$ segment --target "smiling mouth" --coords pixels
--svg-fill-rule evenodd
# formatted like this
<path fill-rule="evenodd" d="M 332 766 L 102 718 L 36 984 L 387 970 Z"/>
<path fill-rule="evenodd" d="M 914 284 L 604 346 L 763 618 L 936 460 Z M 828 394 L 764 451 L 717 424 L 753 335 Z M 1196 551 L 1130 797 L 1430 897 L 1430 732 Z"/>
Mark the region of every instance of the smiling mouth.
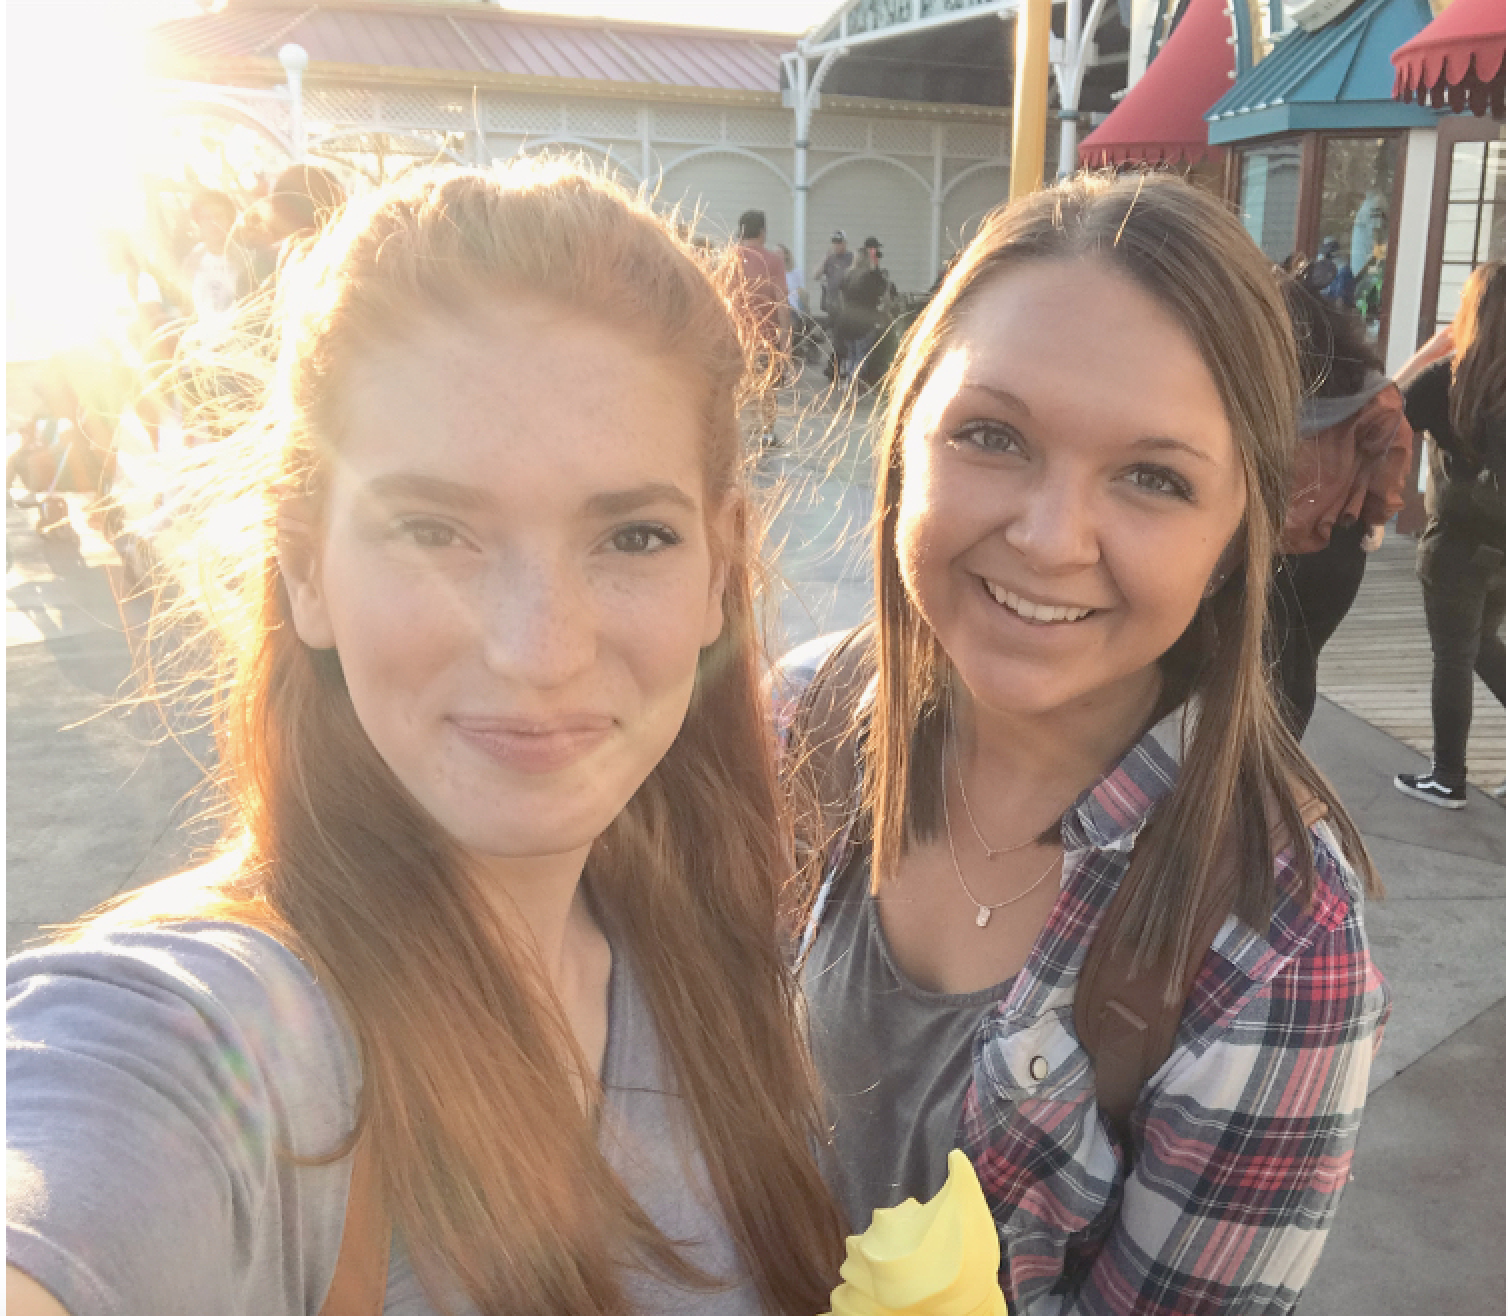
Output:
<path fill-rule="evenodd" d="M 1022 620 L 1035 625 L 1061 625 L 1081 621 L 1096 614 L 1100 610 L 1069 605 L 1049 604 L 1031 601 L 989 581 L 981 579 L 986 593 L 998 604 Z"/>
<path fill-rule="evenodd" d="M 452 724 L 465 741 L 500 765 L 529 774 L 546 774 L 564 769 L 591 753 L 606 741 L 613 729 L 612 718 L 581 716 L 541 722 L 522 719 L 452 719 Z"/>

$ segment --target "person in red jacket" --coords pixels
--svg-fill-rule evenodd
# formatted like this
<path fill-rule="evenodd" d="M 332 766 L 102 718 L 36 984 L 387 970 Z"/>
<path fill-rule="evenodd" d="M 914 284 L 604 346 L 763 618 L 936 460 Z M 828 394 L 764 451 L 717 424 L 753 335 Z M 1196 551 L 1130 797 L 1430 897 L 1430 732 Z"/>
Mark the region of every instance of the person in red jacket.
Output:
<path fill-rule="evenodd" d="M 1366 341 L 1361 318 L 1313 293 L 1301 277 L 1283 278 L 1283 293 L 1298 344 L 1303 392 L 1299 442 L 1292 469 L 1289 500 L 1271 606 L 1277 677 L 1283 710 L 1296 737 L 1302 737 L 1316 704 L 1319 653 L 1347 614 L 1362 584 L 1367 555 L 1382 544 L 1385 524 L 1399 511 L 1412 455 L 1413 432 L 1404 415 L 1401 394 Z"/>

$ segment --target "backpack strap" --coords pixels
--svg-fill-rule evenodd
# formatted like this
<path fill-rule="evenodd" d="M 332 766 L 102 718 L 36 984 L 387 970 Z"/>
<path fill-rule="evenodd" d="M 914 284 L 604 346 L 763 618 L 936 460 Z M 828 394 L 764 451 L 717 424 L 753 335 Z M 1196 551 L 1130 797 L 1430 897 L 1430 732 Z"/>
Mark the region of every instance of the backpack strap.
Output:
<path fill-rule="evenodd" d="M 319 1316 L 380 1316 L 385 1302 L 391 1240 L 391 1230 L 380 1191 L 372 1139 L 369 1134 L 359 1138 L 355 1148 L 343 1230 L 334 1274 Z"/>
<path fill-rule="evenodd" d="M 1145 1085 L 1172 1054 L 1182 1016 L 1207 951 L 1236 905 L 1240 872 L 1233 852 L 1226 850 L 1204 895 L 1195 924 L 1195 944 L 1202 952 L 1191 956 L 1184 975 L 1175 982 L 1171 953 L 1133 973 L 1134 948 L 1124 943 L 1122 934 L 1132 886 L 1123 880 L 1093 937 L 1080 971 L 1073 1008 L 1075 1030 L 1094 1067 L 1097 1105 L 1123 1146 L 1130 1146 L 1130 1116 Z M 1302 819 L 1310 828 L 1327 815 L 1323 802 L 1306 793 L 1299 802 Z M 1275 839 L 1281 836 L 1280 824 L 1272 824 Z"/>

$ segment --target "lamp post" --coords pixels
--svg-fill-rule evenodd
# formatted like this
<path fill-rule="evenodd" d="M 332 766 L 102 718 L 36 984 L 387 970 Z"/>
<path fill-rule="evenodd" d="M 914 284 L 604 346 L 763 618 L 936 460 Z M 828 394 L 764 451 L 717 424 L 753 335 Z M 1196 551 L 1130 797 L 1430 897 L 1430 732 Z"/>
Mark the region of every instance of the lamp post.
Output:
<path fill-rule="evenodd" d="M 280 47 L 277 57 L 285 72 L 290 96 L 290 138 L 292 143 L 294 163 L 303 163 L 306 152 L 306 140 L 303 109 L 303 75 L 309 63 L 309 56 L 304 48 L 293 42 Z"/>

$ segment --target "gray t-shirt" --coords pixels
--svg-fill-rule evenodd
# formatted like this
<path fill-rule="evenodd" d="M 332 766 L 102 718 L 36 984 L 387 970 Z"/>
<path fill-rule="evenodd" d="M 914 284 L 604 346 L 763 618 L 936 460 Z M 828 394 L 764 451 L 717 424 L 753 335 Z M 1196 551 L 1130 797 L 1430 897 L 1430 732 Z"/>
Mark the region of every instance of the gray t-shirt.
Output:
<path fill-rule="evenodd" d="M 349 1186 L 350 1158 L 325 1166 L 296 1165 L 290 1157 L 328 1154 L 351 1129 L 360 1082 L 353 1037 L 306 966 L 277 941 L 252 929 L 220 922 L 95 933 L 78 943 L 30 952 L 8 962 L 8 1261 L 34 1277 L 75 1316 L 162 1316 L 169 1313 L 266 1316 L 318 1313 L 334 1274 Z M 730 1240 L 683 1104 L 673 1091 L 650 1014 L 624 954 L 613 954 L 601 1143 L 605 1154 L 653 1221 L 671 1238 L 690 1242 L 688 1260 L 731 1284 L 713 1293 L 691 1293 L 643 1271 L 625 1272 L 625 1291 L 639 1312 L 753 1316 L 760 1303 Z M 384 1313 L 433 1316 L 399 1239 L 394 1241 Z"/>
<path fill-rule="evenodd" d="M 831 1187 L 845 1209 L 853 1233 L 868 1228 L 875 1209 L 894 1206 L 909 1197 L 924 1201 L 936 1194 L 947 1178 L 946 1156 L 956 1145 L 962 1106 L 972 1075 L 972 1044 L 983 1016 L 1008 994 L 1013 978 L 970 994 L 928 992 L 910 981 L 892 957 L 870 888 L 868 858 L 856 858 L 836 880 L 822 914 L 819 930 L 802 970 L 813 1056 L 826 1098 L 837 1164 L 827 1170 Z"/>

